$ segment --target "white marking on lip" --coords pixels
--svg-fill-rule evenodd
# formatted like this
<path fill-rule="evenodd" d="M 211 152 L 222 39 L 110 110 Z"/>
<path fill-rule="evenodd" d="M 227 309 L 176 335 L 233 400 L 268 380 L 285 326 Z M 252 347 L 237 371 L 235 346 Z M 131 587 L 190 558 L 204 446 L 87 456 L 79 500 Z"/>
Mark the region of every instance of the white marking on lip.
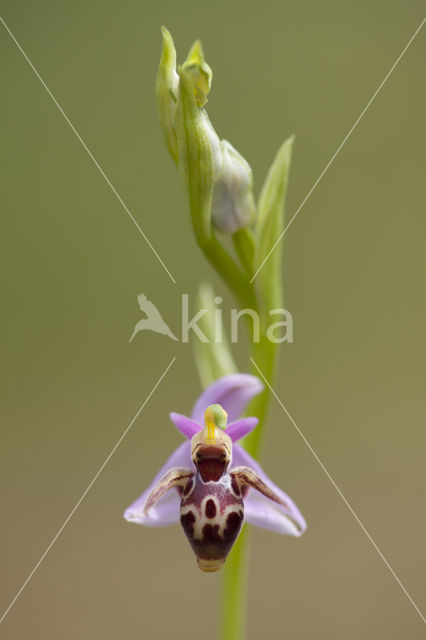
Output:
<path fill-rule="evenodd" d="M 182 506 L 180 512 L 182 517 L 190 512 L 194 514 L 195 518 L 195 522 L 193 523 L 194 533 L 194 539 L 198 540 L 202 540 L 204 536 L 203 531 L 204 526 L 208 524 L 212 526 L 218 525 L 218 533 L 224 540 L 224 532 L 226 528 L 227 519 L 230 513 L 235 513 L 239 515 L 240 511 L 244 513 L 242 504 L 235 504 L 227 505 L 222 514 L 221 512 L 219 500 L 215 495 L 206 495 L 201 502 L 201 509 L 193 503 Z M 216 508 L 216 516 L 213 518 L 207 518 L 205 514 L 205 509 L 207 501 L 211 499 L 214 501 Z"/>

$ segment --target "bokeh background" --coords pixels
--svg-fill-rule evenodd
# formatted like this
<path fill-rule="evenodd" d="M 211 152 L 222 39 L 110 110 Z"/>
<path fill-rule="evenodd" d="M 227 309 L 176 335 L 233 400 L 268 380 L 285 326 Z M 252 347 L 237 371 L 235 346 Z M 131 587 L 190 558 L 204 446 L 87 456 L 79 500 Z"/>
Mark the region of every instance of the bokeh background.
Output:
<path fill-rule="evenodd" d="M 219 134 L 232 142 L 252 164 L 257 190 L 282 139 L 297 134 L 287 205 L 287 219 L 293 214 L 421 21 L 421 1 L 336 2 L 254 1 L 179 2 L 2 0 L 2 16 L 175 277 L 174 286 L 118 202 L 6 31 L 0 27 L 2 154 L 1 294 L 2 298 L 1 507 L 1 609 L 6 608 L 174 355 L 175 363 L 2 624 L 0 634 L 7 639 L 86 638 L 216 638 L 220 575 L 202 575 L 179 527 L 151 530 L 124 522 L 122 510 L 139 494 L 181 437 L 168 420 L 168 411 L 188 412 L 200 389 L 190 347 L 154 334 L 140 334 L 128 345 L 129 335 L 140 316 L 136 296 L 141 290 L 154 300 L 174 330 L 180 331 L 180 293 L 196 294 L 200 281 L 211 281 L 229 305 L 232 301 L 194 244 L 182 187 L 163 143 L 156 117 L 153 87 L 160 51 L 160 24 L 169 26 L 182 61 L 194 39 L 200 36 L 215 77 L 208 111 Z M 424 544 L 425 303 L 424 128 L 425 99 L 424 70 L 426 35 L 424 27 L 287 233 L 284 242 L 285 304 L 294 317 L 294 343 L 283 345 L 276 391 L 419 607 L 424 607 Z M 300 541 L 257 530 L 252 535 L 248 630 L 249 639 L 416 639 L 422 637 L 424 624 L 276 402 L 271 405 L 263 462 L 270 476 L 294 497 L 308 520 L 309 530 Z M 241 370 L 248 370 L 247 347 L 240 343 L 237 355 Z"/>

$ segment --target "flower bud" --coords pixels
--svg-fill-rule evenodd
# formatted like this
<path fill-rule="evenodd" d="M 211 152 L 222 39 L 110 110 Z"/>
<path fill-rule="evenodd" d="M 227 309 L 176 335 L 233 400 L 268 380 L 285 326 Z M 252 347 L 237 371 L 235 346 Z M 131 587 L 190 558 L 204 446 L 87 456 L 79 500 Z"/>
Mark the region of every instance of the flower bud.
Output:
<path fill-rule="evenodd" d="M 175 161 L 188 192 L 194 231 L 201 245 L 211 236 L 212 225 L 222 232 L 231 234 L 252 224 L 255 207 L 252 191 L 252 171 L 246 160 L 225 140 L 220 141 L 204 108 L 212 81 L 212 72 L 205 60 L 201 44 L 198 40 L 193 44 L 183 65 L 176 70 L 176 53 L 171 34 L 163 27 L 163 46 L 156 86 L 156 91 L 159 117 L 168 148 Z"/>
<path fill-rule="evenodd" d="M 186 59 L 182 66 L 183 69 L 191 80 L 194 90 L 195 99 L 198 107 L 203 107 L 207 102 L 207 96 L 210 91 L 212 79 L 212 70 L 205 60 L 201 42 L 196 40 L 190 50 Z"/>
<path fill-rule="evenodd" d="M 252 192 L 252 174 L 251 167 L 229 142 L 222 140 L 221 145 L 223 168 L 217 179 L 213 189 L 211 215 L 214 226 L 223 233 L 232 234 L 242 228 L 250 226 L 253 221 L 255 210 L 254 198 Z"/>

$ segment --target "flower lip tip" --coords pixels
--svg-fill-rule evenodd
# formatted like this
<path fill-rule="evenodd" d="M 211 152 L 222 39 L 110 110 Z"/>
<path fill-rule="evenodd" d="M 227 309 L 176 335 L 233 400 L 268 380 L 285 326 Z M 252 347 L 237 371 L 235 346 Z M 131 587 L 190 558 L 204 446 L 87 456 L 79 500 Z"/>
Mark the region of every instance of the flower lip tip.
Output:
<path fill-rule="evenodd" d="M 200 558 L 197 559 L 199 568 L 204 572 L 209 573 L 218 571 L 223 565 L 225 560 L 224 558 L 217 559 L 211 560 Z"/>

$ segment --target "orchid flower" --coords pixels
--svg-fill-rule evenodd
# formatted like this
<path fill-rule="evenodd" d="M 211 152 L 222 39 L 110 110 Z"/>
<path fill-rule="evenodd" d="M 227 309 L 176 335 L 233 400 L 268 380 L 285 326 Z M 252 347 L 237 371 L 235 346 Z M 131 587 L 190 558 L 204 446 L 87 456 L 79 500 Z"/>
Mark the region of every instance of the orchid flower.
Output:
<path fill-rule="evenodd" d="M 236 442 L 255 428 L 259 420 L 253 417 L 239 418 L 249 401 L 264 389 L 258 377 L 246 374 L 232 374 L 219 379 L 209 386 L 196 401 L 190 418 L 176 413 L 170 413 L 171 420 L 187 440 L 176 449 L 159 471 L 147 489 L 124 513 L 126 520 L 152 527 L 169 525 L 180 522 L 197 558 L 199 567 L 204 571 L 216 571 L 221 567 L 239 534 L 244 521 L 268 530 L 298 537 L 306 530 L 305 520 L 292 500 L 268 478 L 259 464 Z"/>

